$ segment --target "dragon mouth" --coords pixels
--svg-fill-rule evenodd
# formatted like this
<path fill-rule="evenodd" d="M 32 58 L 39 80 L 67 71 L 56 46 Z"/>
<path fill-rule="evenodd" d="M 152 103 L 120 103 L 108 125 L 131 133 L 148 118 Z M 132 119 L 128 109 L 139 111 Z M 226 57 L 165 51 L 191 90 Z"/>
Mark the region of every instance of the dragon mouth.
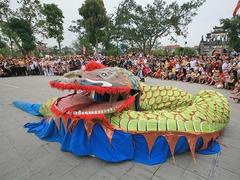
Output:
<path fill-rule="evenodd" d="M 71 116 L 80 118 L 83 117 L 97 115 L 103 115 L 110 114 L 116 112 L 120 112 L 124 109 L 126 108 L 133 107 L 135 99 L 135 98 L 134 94 L 133 96 L 129 94 L 124 93 L 110 94 L 106 93 L 102 95 L 103 94 L 100 94 L 95 91 L 88 91 L 78 90 L 73 93 L 66 96 L 60 98 L 54 103 L 52 107 L 52 111 L 55 115 L 59 116 L 62 115 Z"/>
<path fill-rule="evenodd" d="M 108 82 L 104 81 L 95 81 L 91 80 L 91 82 L 89 79 L 77 80 L 65 79 L 65 81 L 58 81 L 60 80 L 50 81 L 50 84 L 53 89 L 54 88 L 62 90 L 72 90 L 92 92 L 94 91 L 95 92 L 102 95 L 106 94 L 106 93 L 111 95 L 112 94 L 130 93 L 131 89 L 129 86 L 112 86 L 112 84 Z"/>
<path fill-rule="evenodd" d="M 67 74 L 63 78 L 49 82 L 52 88 L 56 88 L 62 90 L 72 90 L 75 92 L 64 97 L 59 98 L 52 107 L 52 112 L 58 116 L 63 115 L 75 118 L 86 119 L 90 117 L 94 118 L 98 118 L 103 115 L 111 114 L 117 112 L 121 112 L 123 109 L 130 108 L 138 110 L 140 109 L 139 102 L 141 91 L 139 87 L 138 80 L 130 73 L 125 71 L 118 68 L 103 68 L 91 70 L 87 68 L 83 71 L 72 72 Z M 94 67 L 97 64 L 93 64 Z"/>

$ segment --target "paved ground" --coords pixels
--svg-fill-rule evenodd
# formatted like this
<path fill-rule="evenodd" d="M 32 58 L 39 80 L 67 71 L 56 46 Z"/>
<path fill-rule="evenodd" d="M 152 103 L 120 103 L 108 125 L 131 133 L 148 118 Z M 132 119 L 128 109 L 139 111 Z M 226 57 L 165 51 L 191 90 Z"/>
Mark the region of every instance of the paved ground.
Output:
<path fill-rule="evenodd" d="M 129 161 L 115 164 L 109 163 L 90 157 L 83 157 L 79 158 L 74 156 L 69 153 L 64 153 L 60 151 L 59 144 L 41 141 L 33 135 L 27 133 L 23 127 L 25 123 L 38 120 L 38 119 L 18 110 L 11 106 L 12 100 L 24 100 L 32 102 L 42 102 L 53 96 L 60 96 L 62 92 L 51 89 L 48 85 L 48 81 L 53 78 L 39 77 L 21 77 L 17 78 L 10 78 L 0 79 L 0 180 L 24 180 L 46 180 L 50 179 L 67 180 L 79 179 L 83 180 L 88 179 L 109 180 L 124 179 L 129 180 L 133 179 L 140 180 L 164 180 L 174 180 L 179 179 L 188 180 L 192 180 L 196 179 L 201 180 L 209 179 L 224 180 L 240 180 L 240 105 L 231 102 L 231 121 L 224 134 L 223 140 L 227 147 L 223 147 L 221 154 L 208 156 L 202 155 L 197 155 L 197 165 L 194 164 L 189 153 L 184 154 L 176 157 L 176 164 L 173 164 L 171 158 L 167 162 L 161 165 L 151 166 L 147 166 Z M 148 79 L 147 83 L 163 85 L 170 85 L 182 88 L 194 93 L 202 89 L 214 89 L 211 87 L 202 85 L 169 81 L 164 81 Z M 219 91 L 229 97 L 229 92 L 224 90 Z"/>

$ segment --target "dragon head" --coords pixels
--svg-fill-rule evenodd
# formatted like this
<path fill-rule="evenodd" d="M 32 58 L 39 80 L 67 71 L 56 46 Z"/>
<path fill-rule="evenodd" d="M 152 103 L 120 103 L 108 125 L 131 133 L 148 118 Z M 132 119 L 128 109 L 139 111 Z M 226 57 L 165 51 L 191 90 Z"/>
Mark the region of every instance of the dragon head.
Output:
<path fill-rule="evenodd" d="M 86 65 L 86 69 L 84 70 L 75 71 L 65 74 L 63 79 L 54 80 L 49 83 L 54 88 L 65 90 L 72 90 L 75 92 L 63 97 L 59 98 L 54 104 L 53 112 L 58 112 L 58 115 L 67 115 L 74 116 L 85 119 L 89 117 L 98 117 L 117 112 L 119 112 L 126 108 L 131 108 L 139 111 L 139 102 L 141 90 L 139 82 L 137 78 L 130 72 L 124 69 L 116 67 L 106 67 L 103 65 L 95 62 L 91 62 Z"/>

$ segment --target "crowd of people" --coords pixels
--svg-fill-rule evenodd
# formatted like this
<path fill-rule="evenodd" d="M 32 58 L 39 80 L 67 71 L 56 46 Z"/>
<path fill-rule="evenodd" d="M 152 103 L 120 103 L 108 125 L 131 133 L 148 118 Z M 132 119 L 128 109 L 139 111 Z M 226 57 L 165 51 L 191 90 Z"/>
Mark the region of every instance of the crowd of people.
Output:
<path fill-rule="evenodd" d="M 127 57 L 121 57 L 117 61 L 118 65 L 130 70 L 135 74 L 138 75 L 142 82 L 145 78 L 147 76 L 164 80 L 173 80 L 185 82 L 196 83 L 211 85 L 215 86 L 217 88 L 222 88 L 232 90 L 232 98 L 238 102 L 240 102 L 240 57 L 236 54 L 233 56 L 226 56 L 228 55 L 214 57 L 208 56 L 204 56 L 188 57 L 184 56 L 180 57 L 163 57 L 159 58 L 149 57 L 137 57 L 133 56 Z"/>
<path fill-rule="evenodd" d="M 15 76 L 38 75 L 52 76 L 55 75 L 63 75 L 64 73 L 82 68 L 89 60 L 96 59 L 100 62 L 108 66 L 118 66 L 130 70 L 142 80 L 140 81 L 145 81 L 145 77 L 149 76 L 155 78 L 166 80 L 173 80 L 186 82 L 206 84 L 215 86 L 217 88 L 223 88 L 232 90 L 233 97 L 240 101 L 240 56 L 237 55 L 233 56 L 226 56 L 228 55 L 214 57 L 208 56 L 203 56 L 189 57 L 185 56 L 177 57 L 163 57 L 143 56 L 140 54 L 129 54 L 116 57 L 99 56 L 97 57 L 89 57 L 78 55 L 74 56 L 54 57 L 47 56 L 44 58 L 38 58 L 34 57 L 21 59 L 13 58 L 0 58 L 0 77 Z"/>
<path fill-rule="evenodd" d="M 79 57 L 81 56 L 60 57 L 52 57 L 48 56 L 44 58 L 29 57 L 21 59 L 19 58 L 11 58 L 3 59 L 5 58 L 0 58 L 0 77 L 20 76 L 37 75 L 43 75 L 47 76 L 62 75 L 67 72 L 75 70 L 80 69 L 82 64 L 83 64 L 83 59 Z"/>

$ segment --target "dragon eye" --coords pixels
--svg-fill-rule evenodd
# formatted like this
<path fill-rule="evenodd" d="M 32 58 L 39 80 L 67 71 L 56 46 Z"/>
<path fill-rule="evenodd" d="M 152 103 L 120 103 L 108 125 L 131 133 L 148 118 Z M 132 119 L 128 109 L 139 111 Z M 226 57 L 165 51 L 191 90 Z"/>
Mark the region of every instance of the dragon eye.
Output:
<path fill-rule="evenodd" d="M 102 73 L 101 76 L 106 77 L 108 75 L 106 73 Z"/>

